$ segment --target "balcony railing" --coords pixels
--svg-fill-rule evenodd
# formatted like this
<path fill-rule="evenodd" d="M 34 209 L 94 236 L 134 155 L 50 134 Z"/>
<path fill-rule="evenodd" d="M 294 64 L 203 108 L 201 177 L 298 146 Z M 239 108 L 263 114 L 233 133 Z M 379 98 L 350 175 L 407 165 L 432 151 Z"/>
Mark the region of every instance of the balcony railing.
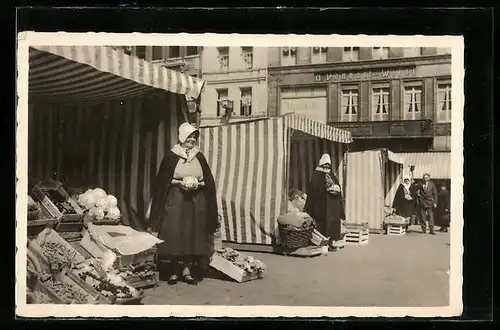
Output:
<path fill-rule="evenodd" d="M 397 121 L 385 121 L 349 122 L 350 123 L 342 122 L 330 122 L 329 125 L 350 131 L 353 137 L 362 138 L 377 138 L 400 137 L 404 137 L 409 138 L 414 137 L 433 137 L 434 134 L 433 129 L 433 125 L 431 120 L 401 120 Z"/>

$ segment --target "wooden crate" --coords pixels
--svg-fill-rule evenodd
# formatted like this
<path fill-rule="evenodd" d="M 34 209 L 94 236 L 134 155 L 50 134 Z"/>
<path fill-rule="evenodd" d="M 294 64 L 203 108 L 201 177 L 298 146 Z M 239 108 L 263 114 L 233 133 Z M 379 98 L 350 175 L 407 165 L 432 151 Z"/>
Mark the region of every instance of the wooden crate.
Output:
<path fill-rule="evenodd" d="M 323 235 L 316 229 L 314 229 L 312 233 L 311 243 L 315 245 L 316 246 L 327 246 L 328 244 L 328 238 Z"/>
<path fill-rule="evenodd" d="M 126 277 L 125 280 L 128 284 L 138 290 L 141 289 L 145 289 L 154 287 L 158 286 L 159 282 L 159 278 L 157 273 L 155 272 L 154 274 L 143 278 L 137 275 L 134 275 Z"/>
<path fill-rule="evenodd" d="M 236 281 L 240 283 L 258 279 L 259 277 L 257 272 L 250 274 L 236 265 L 220 256 L 215 253 L 212 258 L 210 265 L 213 268 L 223 273 Z"/>
<path fill-rule="evenodd" d="M 128 298 L 122 299 L 117 299 L 114 303 L 114 304 L 119 305 L 141 305 L 144 297 L 144 293 L 142 292 L 140 292 L 139 296 L 135 297 Z"/>
<path fill-rule="evenodd" d="M 41 204 L 43 209 L 45 209 L 52 217 L 57 219 L 62 222 L 83 222 L 84 215 L 83 211 L 76 201 L 72 198 L 71 198 L 62 185 L 48 186 L 36 185 L 33 189 L 33 195 Z M 74 214 L 63 214 L 56 206 L 52 201 L 47 194 L 50 190 L 50 192 L 55 192 L 61 196 L 73 208 L 76 213 Z"/>
<path fill-rule="evenodd" d="M 55 231 L 49 228 L 45 228 L 41 233 L 37 235 L 35 239 L 34 239 L 29 243 L 34 246 L 35 250 L 41 250 L 36 252 L 42 253 L 43 249 L 41 247 L 45 241 L 49 241 L 58 243 L 64 246 L 67 250 L 71 252 L 74 257 L 75 264 L 82 263 L 85 259 L 70 243 L 65 240 Z M 41 260 L 44 261 L 46 260 Z"/>
<path fill-rule="evenodd" d="M 88 297 L 88 304 L 110 304 L 115 301 L 107 298 L 99 292 L 94 288 L 82 280 L 79 276 L 75 274 L 69 269 L 65 269 L 60 273 L 58 274 L 57 279 L 61 282 L 70 285 L 77 290 L 81 291 L 83 293 Z"/>
<path fill-rule="evenodd" d="M 46 218 L 48 219 L 31 220 L 27 222 L 27 230 L 28 238 L 32 238 L 37 236 L 40 233 L 46 228 L 53 228 L 57 225 L 58 221 L 57 219 L 51 218 Z"/>
<path fill-rule="evenodd" d="M 345 245 L 364 245 L 368 244 L 369 238 L 369 233 L 368 229 L 360 228 L 358 228 L 346 227 L 346 233 L 344 237 L 345 243 Z"/>
<path fill-rule="evenodd" d="M 49 297 L 53 304 L 66 304 L 66 302 L 62 300 L 57 293 L 56 293 L 42 282 L 38 279 L 36 279 L 33 289 L 33 291 L 38 291 L 45 294 Z"/>
<path fill-rule="evenodd" d="M 406 229 L 405 225 L 389 224 L 386 227 L 386 235 L 397 236 L 401 236 L 406 234 Z"/>

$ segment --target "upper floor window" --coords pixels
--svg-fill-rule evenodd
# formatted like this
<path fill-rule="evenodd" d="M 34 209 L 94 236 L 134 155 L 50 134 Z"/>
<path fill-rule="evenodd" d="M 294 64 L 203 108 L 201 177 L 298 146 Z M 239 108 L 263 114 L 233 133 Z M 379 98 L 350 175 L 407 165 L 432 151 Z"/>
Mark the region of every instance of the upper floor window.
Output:
<path fill-rule="evenodd" d="M 373 59 L 385 59 L 389 58 L 389 47 L 373 47 L 373 51 L 372 56 Z"/>
<path fill-rule="evenodd" d="M 221 71 L 227 71 L 229 68 L 229 47 L 217 47 L 218 53 L 218 58 L 220 66 Z"/>
<path fill-rule="evenodd" d="M 242 56 L 245 64 L 245 68 L 248 69 L 252 69 L 253 67 L 253 47 L 241 47 L 242 49 Z"/>
<path fill-rule="evenodd" d="M 228 100 L 228 89 L 218 89 L 217 92 L 217 117 L 221 117 L 220 116 L 225 114 L 225 106 L 227 105 L 226 103 Z"/>
<path fill-rule="evenodd" d="M 283 66 L 290 65 L 296 65 L 296 58 L 297 48 L 295 47 L 283 47 L 282 50 L 282 64 Z"/>
<path fill-rule="evenodd" d="M 341 111 L 341 121 L 346 121 L 348 122 L 357 120 L 359 111 L 359 106 L 358 102 L 359 98 L 359 90 L 358 86 L 342 86 Z"/>
<path fill-rule="evenodd" d="M 250 88 L 241 88 L 240 112 L 241 117 L 242 116 L 251 116 L 252 114 L 252 89 Z"/>
<path fill-rule="evenodd" d="M 313 47 L 312 49 L 312 53 L 311 62 L 314 63 L 326 63 L 327 59 L 327 53 L 328 47 Z"/>
<path fill-rule="evenodd" d="M 422 47 L 404 47 L 403 50 L 403 56 L 406 57 L 417 57 L 422 55 L 421 48 Z"/>
<path fill-rule="evenodd" d="M 152 60 L 154 61 L 158 60 L 162 60 L 163 58 L 162 46 L 152 46 Z"/>
<path fill-rule="evenodd" d="M 389 119 L 390 105 L 389 100 L 389 96 L 390 92 L 388 86 L 377 86 L 372 89 L 372 121 L 384 121 Z"/>
<path fill-rule="evenodd" d="M 180 57 L 180 46 L 170 46 L 169 51 L 169 58 L 176 58 Z"/>
<path fill-rule="evenodd" d="M 344 47 L 343 50 L 343 55 L 342 60 L 347 62 L 350 61 L 357 61 L 359 60 L 359 56 L 360 48 L 358 47 Z"/>
<path fill-rule="evenodd" d="M 189 56 L 197 55 L 199 53 L 198 51 L 198 47 L 196 46 L 187 46 L 186 49 L 186 55 Z"/>
<path fill-rule="evenodd" d="M 143 59 L 145 59 L 146 55 L 146 46 L 136 46 L 135 49 L 135 53 L 136 57 Z"/>
<path fill-rule="evenodd" d="M 437 90 L 437 121 L 442 122 L 447 122 L 451 121 L 452 101 L 451 87 L 451 83 L 446 83 L 438 83 Z"/>
<path fill-rule="evenodd" d="M 422 106 L 422 89 L 421 85 L 407 85 L 404 89 L 404 103 L 403 101 L 404 115 L 406 120 L 416 120 L 421 118 Z"/>

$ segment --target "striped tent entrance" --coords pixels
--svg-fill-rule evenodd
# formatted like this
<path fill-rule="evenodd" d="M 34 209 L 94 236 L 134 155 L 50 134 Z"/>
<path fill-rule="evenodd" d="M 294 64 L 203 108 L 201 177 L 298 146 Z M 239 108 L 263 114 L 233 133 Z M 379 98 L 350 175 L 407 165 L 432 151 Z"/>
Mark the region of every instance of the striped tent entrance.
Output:
<path fill-rule="evenodd" d="M 343 158 L 347 144 L 352 141 L 349 132 L 341 130 L 300 117 L 289 114 L 279 117 L 213 127 L 201 127 L 200 147 L 208 159 L 216 181 L 219 212 L 223 220 L 222 240 L 229 242 L 251 244 L 263 244 L 267 245 L 275 243 L 276 218 L 287 210 L 288 188 L 304 188 L 312 172 L 302 175 L 302 171 L 313 171 L 323 152 L 330 152 L 341 177 L 343 177 Z"/>
<path fill-rule="evenodd" d="M 346 204 L 346 222 L 357 224 L 368 223 L 370 229 L 376 231 L 382 230 L 386 206 L 391 207 L 397 190 L 402 181 L 403 163 L 403 159 L 397 155 L 386 149 L 357 152 L 349 152 L 348 157 L 347 174 L 349 178 L 347 181 L 345 194 Z"/>
<path fill-rule="evenodd" d="M 30 185 L 50 177 L 53 172 L 58 171 L 69 187 L 84 188 L 100 187 L 118 198 L 124 224 L 140 229 L 145 227 L 145 214 L 151 195 L 150 187 L 165 153 L 176 142 L 178 125 L 186 119 L 187 106 L 185 94 L 199 94 L 200 88 L 196 79 L 173 71 L 165 71 L 161 68 L 107 47 L 75 46 L 71 47 L 39 46 L 35 49 L 30 49 L 30 73 L 28 127 L 28 167 Z"/>

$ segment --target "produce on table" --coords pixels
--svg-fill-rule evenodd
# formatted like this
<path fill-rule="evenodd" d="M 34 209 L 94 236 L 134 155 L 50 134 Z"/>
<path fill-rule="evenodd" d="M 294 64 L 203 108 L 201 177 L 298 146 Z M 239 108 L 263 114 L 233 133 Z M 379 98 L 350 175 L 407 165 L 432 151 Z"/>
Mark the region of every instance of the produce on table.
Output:
<path fill-rule="evenodd" d="M 88 190 L 83 194 L 79 195 L 77 198 L 78 203 L 82 206 L 85 212 L 91 217 L 95 218 L 95 220 L 100 221 L 106 219 L 115 220 L 119 220 L 121 216 L 121 213 L 117 206 L 118 202 L 116 197 L 112 195 L 106 195 L 106 192 L 102 188 L 97 188 L 93 190 Z"/>
<path fill-rule="evenodd" d="M 107 196 L 106 192 L 103 189 L 99 188 L 95 188 L 93 191 L 93 193 L 97 200 L 98 199 L 103 198 Z"/>
<path fill-rule="evenodd" d="M 256 274 L 262 279 L 265 269 L 265 265 L 261 261 L 254 258 L 250 256 L 245 256 L 234 250 L 230 248 L 222 248 L 217 251 L 217 254 L 223 258 L 231 262 L 235 265 L 244 270 L 250 274 L 258 273 Z"/>
<path fill-rule="evenodd" d="M 108 208 L 108 210 L 106 216 L 111 219 L 114 220 L 116 220 L 120 218 L 121 214 L 120 210 L 115 206 Z"/>
<path fill-rule="evenodd" d="M 49 261 L 51 269 L 54 271 L 59 271 L 66 267 L 72 267 L 77 253 L 78 252 L 70 250 L 62 244 L 57 242 L 49 241 L 44 241 L 39 244 L 43 250 L 42 255 Z"/>
<path fill-rule="evenodd" d="M 87 295 L 76 289 L 71 285 L 54 280 L 51 276 L 48 278 L 41 278 L 41 280 L 45 286 L 54 291 L 65 303 L 70 304 L 87 304 L 88 302 Z"/>
<path fill-rule="evenodd" d="M 146 278 L 151 276 L 155 274 L 156 269 L 156 265 L 154 263 L 150 262 L 151 263 L 144 263 L 136 265 L 128 265 L 124 270 L 114 271 L 125 280 L 129 277 L 132 276 L 138 276 L 141 278 Z"/>
<path fill-rule="evenodd" d="M 108 202 L 107 195 L 106 197 L 102 197 L 97 200 L 95 205 L 96 205 L 97 208 L 103 211 L 107 211 L 108 207 Z"/>
<path fill-rule="evenodd" d="M 108 205 L 112 207 L 114 206 L 115 207 L 117 206 L 118 202 L 116 197 L 112 195 L 107 195 Z"/>
<path fill-rule="evenodd" d="M 52 304 L 53 302 L 51 298 L 46 294 L 42 292 L 36 291 L 29 291 L 27 292 L 28 300 L 27 298 L 28 303 L 37 304 Z"/>
<path fill-rule="evenodd" d="M 43 191 L 62 214 L 76 214 L 76 212 L 74 209 L 65 197 L 61 195 L 58 191 L 50 189 L 48 190 Z"/>

